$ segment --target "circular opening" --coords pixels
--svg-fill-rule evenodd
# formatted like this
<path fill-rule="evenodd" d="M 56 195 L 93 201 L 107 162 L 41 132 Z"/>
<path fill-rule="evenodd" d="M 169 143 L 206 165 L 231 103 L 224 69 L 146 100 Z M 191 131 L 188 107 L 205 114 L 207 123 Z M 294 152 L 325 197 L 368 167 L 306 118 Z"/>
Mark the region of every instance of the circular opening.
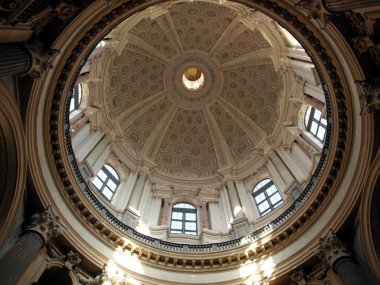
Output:
<path fill-rule="evenodd" d="M 190 91 L 196 91 L 200 89 L 203 86 L 205 79 L 204 75 L 202 71 L 199 67 L 188 67 L 184 72 L 182 77 L 182 81 L 186 89 Z"/>

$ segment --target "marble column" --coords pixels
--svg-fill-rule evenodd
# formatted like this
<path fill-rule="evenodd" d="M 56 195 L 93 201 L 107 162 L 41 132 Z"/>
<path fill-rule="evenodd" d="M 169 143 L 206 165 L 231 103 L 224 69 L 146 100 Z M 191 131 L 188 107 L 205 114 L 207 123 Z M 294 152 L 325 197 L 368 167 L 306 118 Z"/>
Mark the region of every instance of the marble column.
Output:
<path fill-rule="evenodd" d="M 147 201 L 149 194 L 151 191 L 151 182 L 149 178 L 147 178 L 145 182 L 145 183 L 141 196 L 138 206 L 138 212 L 140 213 L 140 217 L 145 211 L 145 209 L 147 205 Z"/>
<path fill-rule="evenodd" d="M 221 198 L 223 209 L 224 217 L 225 215 L 226 226 L 229 227 L 233 220 L 233 216 L 231 208 L 231 204 L 227 192 L 228 191 L 224 185 L 222 185 L 220 189 L 221 194 Z"/>
<path fill-rule="evenodd" d="M 133 211 L 137 211 L 141 198 L 147 178 L 145 174 L 144 173 L 140 173 L 137 180 L 136 185 L 134 188 L 131 196 L 128 205 L 129 208 L 135 210 Z"/>
<path fill-rule="evenodd" d="M 115 195 L 117 195 L 112 201 L 112 203 L 118 211 L 123 211 L 127 208 L 130 197 L 133 191 L 133 189 L 137 179 L 137 173 L 134 171 L 130 171 L 126 180 L 127 181 L 123 181 L 119 186 L 119 189 Z"/>
<path fill-rule="evenodd" d="M 89 118 L 87 114 L 84 114 L 81 118 L 74 122 L 73 123 L 70 121 L 71 124 L 70 129 L 71 138 L 74 138 L 80 130 L 85 124 L 89 122 Z"/>
<path fill-rule="evenodd" d="M 107 152 L 106 150 L 107 146 L 108 148 L 109 142 L 107 137 L 103 137 L 95 146 L 87 156 L 85 160 L 86 160 L 87 163 L 89 167 L 90 166 L 94 174 L 95 175 L 96 175 L 103 165 L 110 152 L 110 151 L 109 147 Z M 106 155 L 103 154 L 106 153 Z"/>
<path fill-rule="evenodd" d="M 341 279 L 344 285 L 356 285 L 371 284 L 355 262 L 346 248 L 343 244 L 337 237 L 333 231 L 330 231 L 328 235 L 324 238 L 321 238 L 318 246 L 313 249 L 315 255 L 317 255 L 328 267 L 333 269 Z"/>
<path fill-rule="evenodd" d="M 209 209 L 210 217 L 211 229 L 215 231 L 222 231 L 222 228 L 220 219 L 218 202 L 216 201 L 212 201 L 210 202 L 209 203 Z"/>
<path fill-rule="evenodd" d="M 270 156 L 267 156 L 267 167 L 272 177 L 277 189 L 281 191 L 282 192 L 286 190 L 287 185 L 283 179 L 272 159 Z"/>
<path fill-rule="evenodd" d="M 49 206 L 46 210 L 39 214 L 34 214 L 30 219 L 25 231 L 13 247 L 5 255 L 0 261 L 0 279 L 2 284 L 16 284 L 28 267 L 33 261 L 42 247 L 52 238 L 62 233 L 64 229 L 58 218 L 53 216 L 53 215 Z"/>
<path fill-rule="evenodd" d="M 160 224 L 163 225 L 167 225 L 168 223 L 168 218 L 169 206 L 170 204 L 168 199 L 164 199 L 164 205 L 162 209 L 161 216 Z"/>
<path fill-rule="evenodd" d="M 232 180 L 228 180 L 226 183 L 226 190 L 227 190 L 230 201 L 232 213 L 234 219 L 238 219 L 244 216 L 240 202 L 238 197 L 237 194 L 234 183 Z"/>
<path fill-rule="evenodd" d="M 311 106 L 321 111 L 324 109 L 325 103 L 324 103 L 313 97 L 306 94 L 304 96 L 304 101 L 306 104 Z"/>
<path fill-rule="evenodd" d="M 316 148 L 315 148 L 311 145 L 303 138 L 298 135 L 298 136 L 295 137 L 296 142 L 298 143 L 300 147 L 310 159 L 317 151 Z"/>
<path fill-rule="evenodd" d="M 242 205 L 244 215 L 251 221 L 252 221 L 256 218 L 254 212 L 255 212 L 253 203 L 250 203 L 252 200 L 250 196 L 252 195 L 250 190 L 248 194 L 244 187 L 243 180 L 239 179 L 235 181 L 235 183 L 237 192 Z"/>
<path fill-rule="evenodd" d="M 151 226 L 157 226 L 158 224 L 159 219 L 159 215 L 162 203 L 162 199 L 160 197 L 154 196 L 152 198 L 152 204 L 150 208 L 149 219 L 148 223 L 150 227 Z"/>
<path fill-rule="evenodd" d="M 17 74 L 24 74 L 28 72 L 32 66 L 33 61 L 31 53 L 29 52 L 27 48 L 20 44 L 0 44 L 0 77 L 5 76 Z"/>
<path fill-rule="evenodd" d="M 208 204 L 204 203 L 202 204 L 201 205 L 201 209 L 202 227 L 205 228 L 210 228 L 209 225 L 209 219 L 208 214 L 207 205 Z"/>

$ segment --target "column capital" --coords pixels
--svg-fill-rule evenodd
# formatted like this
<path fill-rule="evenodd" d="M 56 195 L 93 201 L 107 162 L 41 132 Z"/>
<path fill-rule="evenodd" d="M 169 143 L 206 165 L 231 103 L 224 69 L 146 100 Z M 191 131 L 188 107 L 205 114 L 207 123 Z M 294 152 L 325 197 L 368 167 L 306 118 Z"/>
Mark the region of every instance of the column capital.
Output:
<path fill-rule="evenodd" d="M 291 281 L 297 284 L 298 285 L 305 285 L 307 284 L 305 279 L 305 275 L 302 269 L 298 269 L 290 273 L 290 277 Z"/>
<path fill-rule="evenodd" d="M 34 232 L 40 235 L 43 239 L 46 244 L 50 239 L 59 235 L 62 234 L 65 228 L 59 220 L 58 216 L 53 216 L 50 205 L 41 213 L 36 213 L 30 218 L 29 222 L 26 227 L 26 232 Z"/>
<path fill-rule="evenodd" d="M 332 267 L 337 260 L 343 257 L 350 257 L 350 254 L 342 242 L 338 238 L 335 234 L 333 230 L 330 230 L 328 234 L 325 238 L 320 238 L 318 246 L 313 249 L 314 254 L 320 258 L 327 266 Z"/>

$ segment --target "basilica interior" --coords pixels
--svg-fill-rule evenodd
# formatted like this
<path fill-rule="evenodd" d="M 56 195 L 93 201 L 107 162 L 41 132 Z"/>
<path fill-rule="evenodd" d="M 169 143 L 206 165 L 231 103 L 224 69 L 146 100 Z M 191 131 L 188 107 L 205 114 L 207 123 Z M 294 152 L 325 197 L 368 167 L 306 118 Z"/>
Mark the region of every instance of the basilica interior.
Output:
<path fill-rule="evenodd" d="M 178 284 L 259 285 L 356 285 L 380 283 L 380 154 L 379 150 L 380 76 L 380 5 L 378 1 L 326 0 L 95 0 L 13 1 L 0 2 L 0 276 L 3 284 L 64 285 L 174 285 Z"/>

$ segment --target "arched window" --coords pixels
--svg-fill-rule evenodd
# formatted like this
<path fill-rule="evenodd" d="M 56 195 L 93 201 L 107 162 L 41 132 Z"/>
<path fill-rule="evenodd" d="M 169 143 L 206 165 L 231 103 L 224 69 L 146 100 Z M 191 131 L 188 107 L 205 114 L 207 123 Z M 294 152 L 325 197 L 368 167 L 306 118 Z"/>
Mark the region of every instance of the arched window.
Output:
<path fill-rule="evenodd" d="M 282 203 L 283 203 L 283 199 L 275 186 L 272 180 L 268 179 L 264 179 L 255 186 L 252 193 L 253 197 L 258 208 L 261 216 L 263 216 L 270 212 Z"/>
<path fill-rule="evenodd" d="M 305 117 L 305 122 L 306 130 L 309 132 L 320 141 L 323 142 L 325 136 L 327 125 L 327 120 L 323 118 L 322 119 L 321 111 L 313 107 L 309 106 L 306 112 Z"/>
<path fill-rule="evenodd" d="M 82 89 L 80 84 L 76 84 L 72 91 L 73 93 L 70 102 L 70 109 L 69 111 L 71 112 L 79 108 L 80 104 L 81 104 L 82 96 Z"/>
<path fill-rule="evenodd" d="M 119 177 L 115 170 L 110 166 L 106 164 L 101 169 L 97 174 L 92 183 L 97 189 L 100 193 L 102 193 L 110 202 L 115 192 L 115 191 L 117 187 L 120 183 L 119 181 Z"/>
<path fill-rule="evenodd" d="M 172 210 L 171 221 L 170 232 L 175 234 L 179 234 L 196 235 L 197 233 L 197 216 L 196 209 L 193 205 L 186 203 L 178 203 L 173 206 Z"/>

